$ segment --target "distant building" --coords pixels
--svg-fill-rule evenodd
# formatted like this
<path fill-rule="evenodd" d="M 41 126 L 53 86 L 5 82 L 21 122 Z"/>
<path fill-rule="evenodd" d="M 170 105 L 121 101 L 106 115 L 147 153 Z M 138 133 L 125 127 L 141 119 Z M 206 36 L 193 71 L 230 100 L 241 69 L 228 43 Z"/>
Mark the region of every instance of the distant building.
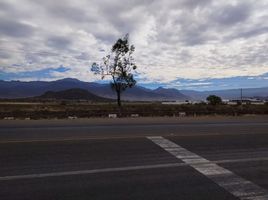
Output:
<path fill-rule="evenodd" d="M 165 105 L 180 105 L 193 104 L 197 104 L 204 103 L 208 104 L 208 102 L 206 101 L 197 101 L 188 100 L 184 101 L 163 101 L 162 104 Z M 243 98 L 242 100 L 242 104 L 244 105 L 248 104 L 257 105 L 263 105 L 267 102 L 265 100 L 261 100 L 256 98 Z M 224 99 L 221 101 L 225 104 L 230 105 L 236 105 L 241 103 L 241 99 L 234 99 L 230 100 L 228 99 Z"/>
<path fill-rule="evenodd" d="M 203 101 L 193 101 L 188 100 L 184 101 L 166 101 L 162 102 L 162 104 L 167 105 L 179 105 L 194 104 L 203 103 Z"/>
<path fill-rule="evenodd" d="M 266 101 L 255 98 L 243 98 L 242 100 L 240 99 L 235 99 L 231 100 L 228 102 L 227 103 L 228 105 L 232 105 L 241 103 L 241 101 L 243 105 L 249 104 L 256 105 L 263 105 L 267 102 Z"/>

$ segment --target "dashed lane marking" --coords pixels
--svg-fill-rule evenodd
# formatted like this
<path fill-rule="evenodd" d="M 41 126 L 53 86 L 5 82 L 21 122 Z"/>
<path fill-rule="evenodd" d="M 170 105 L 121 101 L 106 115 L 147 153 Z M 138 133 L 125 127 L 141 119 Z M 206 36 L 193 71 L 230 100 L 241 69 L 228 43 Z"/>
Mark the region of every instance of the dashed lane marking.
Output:
<path fill-rule="evenodd" d="M 189 151 L 173 142 L 160 136 L 156 136 L 154 137 L 146 137 L 153 142 L 161 147 L 168 152 L 192 167 L 199 172 L 204 175 L 223 188 L 235 196 L 242 200 L 268 200 L 268 191 L 253 183 L 247 180 L 246 180 L 230 171 L 194 153 Z"/>

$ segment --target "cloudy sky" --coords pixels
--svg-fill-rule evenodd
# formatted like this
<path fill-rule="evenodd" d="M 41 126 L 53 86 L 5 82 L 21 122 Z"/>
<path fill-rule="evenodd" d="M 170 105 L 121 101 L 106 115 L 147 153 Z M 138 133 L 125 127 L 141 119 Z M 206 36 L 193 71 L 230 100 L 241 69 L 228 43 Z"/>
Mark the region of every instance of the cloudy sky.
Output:
<path fill-rule="evenodd" d="M 54 80 L 68 77 L 75 78 L 85 81 L 96 81 L 100 79 L 90 72 L 90 67 L 93 62 L 100 62 L 101 58 L 108 53 L 113 43 L 119 38 L 129 32 L 131 43 L 136 46 L 135 59 L 138 67 L 136 77 L 140 85 L 153 88 L 159 86 L 202 90 L 244 87 L 259 87 L 268 86 L 268 0 L 178 0 L 174 1 L 160 0 L 69 0 L 0 0 L 0 79 L 7 80 Z"/>

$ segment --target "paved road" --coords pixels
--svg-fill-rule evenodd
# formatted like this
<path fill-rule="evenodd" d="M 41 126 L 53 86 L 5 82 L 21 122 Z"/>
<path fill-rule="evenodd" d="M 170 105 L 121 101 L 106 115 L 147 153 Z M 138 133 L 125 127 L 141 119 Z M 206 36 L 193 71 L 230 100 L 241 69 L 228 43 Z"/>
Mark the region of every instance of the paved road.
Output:
<path fill-rule="evenodd" d="M 48 199 L 71 199 L 178 199 L 183 200 L 196 199 L 213 200 L 252 199 L 257 200 L 268 199 L 268 124 L 264 121 L 239 121 L 217 122 L 212 121 L 208 122 L 179 123 L 117 124 L 107 124 L 103 126 L 99 124 L 59 125 L 39 126 L 21 125 L 14 126 L 4 125 L 0 129 L 0 200 L 8 199 L 12 200 L 21 199 L 25 200 Z"/>

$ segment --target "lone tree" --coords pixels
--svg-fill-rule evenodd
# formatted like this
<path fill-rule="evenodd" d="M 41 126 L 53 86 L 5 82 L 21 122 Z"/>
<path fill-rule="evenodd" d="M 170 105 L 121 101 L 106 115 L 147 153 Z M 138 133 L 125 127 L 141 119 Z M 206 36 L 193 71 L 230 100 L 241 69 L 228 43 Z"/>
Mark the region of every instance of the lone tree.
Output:
<path fill-rule="evenodd" d="M 214 105 L 218 105 L 222 103 L 222 101 L 221 97 L 215 95 L 211 95 L 209 96 L 208 96 L 206 100 L 210 103 L 208 104 Z"/>
<path fill-rule="evenodd" d="M 111 53 L 103 58 L 103 63 L 99 64 L 93 62 L 91 69 L 95 74 L 101 75 L 102 80 L 107 76 L 109 76 L 112 78 L 111 85 L 112 89 L 116 90 L 117 96 L 117 103 L 120 108 L 121 106 L 121 93 L 128 88 L 133 87 L 136 83 L 133 77 L 133 73 L 137 68 L 135 64 L 134 59 L 131 55 L 134 53 L 135 49 L 134 45 L 129 45 L 129 36 L 127 33 L 123 38 L 119 38 L 113 46 L 112 45 Z"/>

